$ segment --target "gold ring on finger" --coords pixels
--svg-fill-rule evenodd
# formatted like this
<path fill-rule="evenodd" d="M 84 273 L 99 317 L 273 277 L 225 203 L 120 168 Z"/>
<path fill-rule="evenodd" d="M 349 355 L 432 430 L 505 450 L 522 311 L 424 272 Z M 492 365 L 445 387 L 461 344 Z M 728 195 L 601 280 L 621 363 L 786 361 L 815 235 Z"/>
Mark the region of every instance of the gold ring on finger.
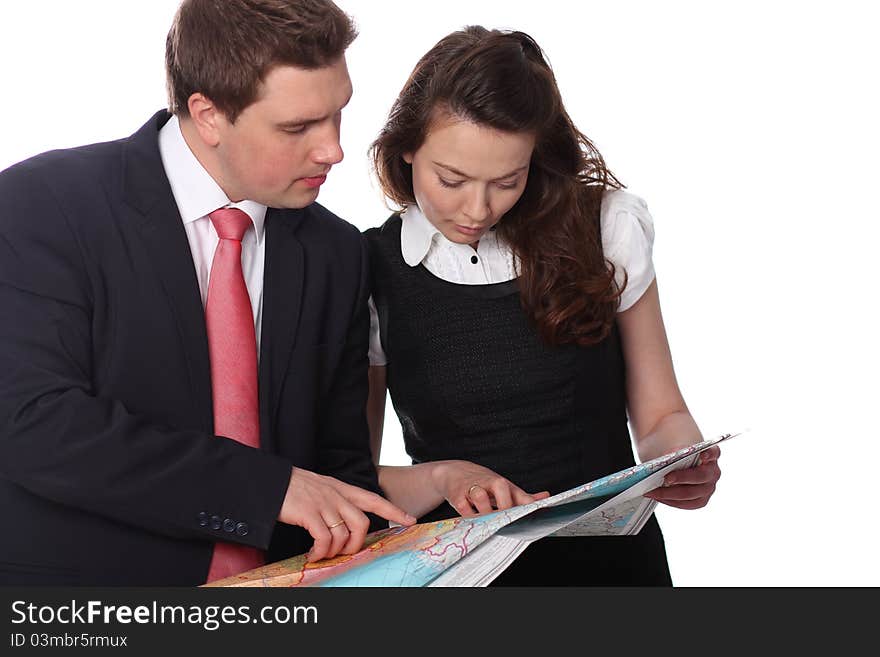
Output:
<path fill-rule="evenodd" d="M 332 529 L 341 525 L 345 525 L 345 521 L 342 519 L 337 522 L 330 525 L 328 525 L 328 529 Z"/>

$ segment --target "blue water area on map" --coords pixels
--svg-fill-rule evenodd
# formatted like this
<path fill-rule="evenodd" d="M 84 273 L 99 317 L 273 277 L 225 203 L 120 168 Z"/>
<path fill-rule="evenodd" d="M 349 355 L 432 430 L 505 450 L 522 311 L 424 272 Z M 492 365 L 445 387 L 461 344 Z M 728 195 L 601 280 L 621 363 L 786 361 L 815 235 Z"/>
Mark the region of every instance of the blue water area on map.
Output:
<path fill-rule="evenodd" d="M 423 587 L 440 573 L 439 569 L 431 567 L 430 563 L 416 553 L 407 551 L 378 557 L 374 560 L 316 584 L 321 587 Z"/>
<path fill-rule="evenodd" d="M 613 521 L 612 524 L 613 527 L 620 528 L 624 527 L 628 523 L 630 518 L 632 517 L 632 513 L 621 517 Z"/>
<path fill-rule="evenodd" d="M 651 475 L 661 467 L 655 466 L 651 467 L 647 464 L 642 464 L 636 468 L 632 474 L 616 482 L 612 482 L 612 479 L 619 476 L 621 471 L 601 478 L 595 481 L 591 489 L 583 495 L 587 498 L 601 496 L 610 496 L 615 495 L 627 489 Z"/>
<path fill-rule="evenodd" d="M 498 535 L 516 535 L 522 527 L 527 527 L 532 530 L 536 530 L 542 527 L 547 527 L 549 532 L 560 523 L 571 522 L 599 506 L 610 498 L 605 496 L 595 498 L 583 499 L 552 507 L 546 507 L 538 510 L 510 524 L 499 530 Z"/>
<path fill-rule="evenodd" d="M 614 495 L 627 489 L 637 483 L 651 474 L 651 472 L 645 470 L 636 473 L 631 476 L 614 483 L 610 482 L 611 476 L 600 479 L 590 492 L 595 495 L 604 495 L 602 496 Z"/>

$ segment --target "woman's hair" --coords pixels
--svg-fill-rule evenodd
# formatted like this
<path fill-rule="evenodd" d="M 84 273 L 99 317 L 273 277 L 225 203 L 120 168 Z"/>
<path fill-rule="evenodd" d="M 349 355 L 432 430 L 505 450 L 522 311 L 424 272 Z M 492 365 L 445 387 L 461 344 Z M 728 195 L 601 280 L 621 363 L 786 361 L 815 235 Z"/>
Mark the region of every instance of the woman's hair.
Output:
<path fill-rule="evenodd" d="M 169 103 L 172 113 L 187 117 L 189 96 L 197 92 L 204 93 L 234 123 L 241 112 L 258 98 L 259 86 L 275 65 L 289 65 L 307 69 L 315 69 L 330 65 L 342 56 L 357 34 L 353 21 L 330 0 L 184 0 L 180 6 L 166 40 L 166 68 Z"/>
<path fill-rule="evenodd" d="M 401 156 L 417 151 L 424 142 L 434 119 L 445 114 L 507 133 L 535 133 L 536 139 L 527 184 L 521 198 L 504 216 L 497 229 L 519 259 L 519 284 L 523 308 L 532 319 L 541 337 L 549 344 L 593 344 L 603 339 L 612 328 L 622 292 L 615 283 L 613 266 L 603 256 L 599 215 L 604 189 L 622 187 L 588 138 L 575 127 L 565 109 L 554 76 L 537 43 L 525 33 L 496 31 L 473 25 L 444 37 L 419 61 L 392 107 L 387 123 L 371 147 L 371 156 L 382 190 L 390 200 L 402 207 L 415 203 L 412 168 Z"/>

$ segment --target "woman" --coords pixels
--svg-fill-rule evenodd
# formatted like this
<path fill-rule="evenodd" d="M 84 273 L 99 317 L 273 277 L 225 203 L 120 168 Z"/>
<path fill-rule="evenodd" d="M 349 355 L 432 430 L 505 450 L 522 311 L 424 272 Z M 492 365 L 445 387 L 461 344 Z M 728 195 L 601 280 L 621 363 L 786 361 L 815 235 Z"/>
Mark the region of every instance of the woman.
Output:
<path fill-rule="evenodd" d="M 369 412 L 374 458 L 378 459 L 387 385 L 402 427 L 412 467 L 379 467 L 380 484 L 390 500 L 424 521 L 506 508 L 561 491 L 634 464 L 627 419 L 642 461 L 703 440 L 676 384 L 651 262 L 652 222 L 643 200 L 623 191 L 590 141 L 575 128 L 564 108 L 555 79 L 538 45 L 526 34 L 471 27 L 445 37 L 421 59 L 402 90 L 371 153 L 384 194 L 404 210 L 368 232 L 374 285 Z M 662 536 L 654 517 L 636 537 L 546 538 L 532 545 L 495 583 L 521 585 L 671 585 Z M 649 497 L 681 509 L 705 506 L 720 475 L 717 447 L 705 451 L 695 467 L 673 473 Z"/>

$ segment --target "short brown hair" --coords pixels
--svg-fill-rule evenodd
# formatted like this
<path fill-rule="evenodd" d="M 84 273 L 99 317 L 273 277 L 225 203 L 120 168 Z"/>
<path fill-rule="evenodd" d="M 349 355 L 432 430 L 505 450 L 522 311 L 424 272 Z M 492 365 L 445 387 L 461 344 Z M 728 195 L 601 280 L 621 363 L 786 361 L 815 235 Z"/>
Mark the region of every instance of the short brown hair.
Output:
<path fill-rule="evenodd" d="M 314 69 L 329 65 L 341 57 L 358 34 L 350 17 L 330 0 L 183 0 L 166 40 L 166 70 L 170 110 L 177 115 L 187 116 L 189 96 L 199 92 L 205 95 L 233 122 L 244 109 L 256 100 L 261 82 L 275 65 L 290 65 L 306 69 Z"/>
<path fill-rule="evenodd" d="M 600 209 L 604 190 L 622 187 L 590 140 L 576 128 L 564 107 L 555 77 L 538 44 L 524 32 L 489 30 L 481 26 L 471 26 L 442 38 L 417 64 L 393 106 L 385 126 L 371 148 L 372 161 L 383 193 L 393 202 L 404 207 L 416 202 L 411 168 L 402 155 L 415 152 L 423 144 L 434 121 L 443 114 L 508 133 L 532 133 L 537 137 L 524 194 L 498 224 L 498 232 L 519 258 L 519 288 L 523 307 L 547 344 L 593 344 L 605 338 L 613 327 L 622 291 L 615 283 L 614 266 L 604 257 L 601 244 Z"/>

